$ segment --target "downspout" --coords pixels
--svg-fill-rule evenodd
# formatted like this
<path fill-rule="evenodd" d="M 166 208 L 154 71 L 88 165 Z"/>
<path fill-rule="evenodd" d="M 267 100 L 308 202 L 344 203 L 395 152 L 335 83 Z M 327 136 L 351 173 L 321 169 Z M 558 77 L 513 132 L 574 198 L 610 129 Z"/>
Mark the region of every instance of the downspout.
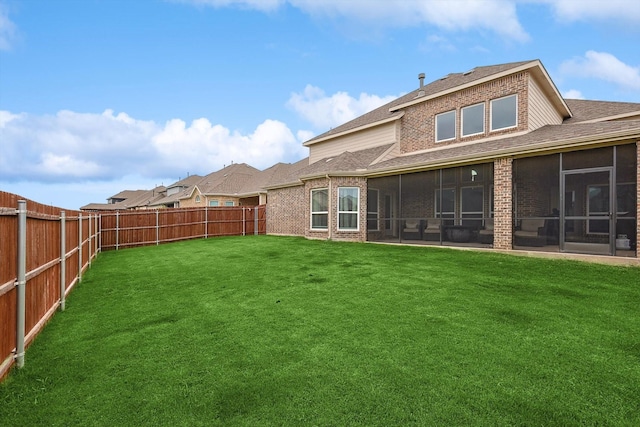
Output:
<path fill-rule="evenodd" d="M 332 188 L 330 175 L 326 174 L 326 178 L 328 181 L 328 240 L 332 240 L 332 222 L 333 224 L 332 217 Z"/>

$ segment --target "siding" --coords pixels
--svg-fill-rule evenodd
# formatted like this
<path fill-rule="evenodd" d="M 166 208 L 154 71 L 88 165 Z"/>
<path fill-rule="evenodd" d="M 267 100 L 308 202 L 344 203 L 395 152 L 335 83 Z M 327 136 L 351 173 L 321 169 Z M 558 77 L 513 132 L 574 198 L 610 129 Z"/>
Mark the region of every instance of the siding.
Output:
<path fill-rule="evenodd" d="M 309 163 L 311 164 L 325 158 L 339 155 L 346 151 L 353 152 L 384 145 L 396 142 L 396 125 L 394 121 L 386 124 L 357 132 L 324 142 L 317 143 L 310 146 Z"/>
<path fill-rule="evenodd" d="M 530 77 L 529 80 L 529 130 L 534 130 L 546 125 L 551 124 L 557 125 L 562 124 L 563 119 L 561 115 L 558 113 L 537 83 L 534 78 Z"/>

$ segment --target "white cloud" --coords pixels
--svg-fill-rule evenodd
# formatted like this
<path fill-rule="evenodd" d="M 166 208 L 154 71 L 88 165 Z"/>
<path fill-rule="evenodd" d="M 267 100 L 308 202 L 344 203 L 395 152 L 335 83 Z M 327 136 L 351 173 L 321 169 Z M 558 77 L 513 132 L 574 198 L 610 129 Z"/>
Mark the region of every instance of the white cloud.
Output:
<path fill-rule="evenodd" d="M 317 87 L 311 85 L 307 85 L 302 93 L 293 93 L 288 101 L 287 105 L 312 124 L 316 128 L 324 130 L 340 125 L 397 98 L 396 96 L 391 96 L 381 97 L 364 93 L 360 94 L 359 98 L 351 97 L 347 92 L 338 92 L 328 97 L 323 90 Z"/>
<path fill-rule="evenodd" d="M 6 9 L 7 8 L 0 3 L 0 51 L 7 51 L 11 49 L 14 39 L 16 35 L 17 28 L 15 24 L 9 19 L 8 12 Z"/>
<path fill-rule="evenodd" d="M 640 23 L 640 2 L 632 0 L 570 0 L 537 0 L 536 2 L 546 3 L 550 5 L 558 19 L 570 22 L 577 21 L 622 21 L 628 23 Z"/>
<path fill-rule="evenodd" d="M 560 71 L 564 74 L 580 77 L 594 78 L 614 83 L 624 88 L 635 90 L 640 90 L 640 67 L 625 64 L 613 55 L 605 52 L 587 51 L 583 57 L 579 57 L 563 62 L 560 67 Z"/>
<path fill-rule="evenodd" d="M 280 161 L 296 161 L 307 155 L 306 150 L 285 124 L 275 120 L 265 120 L 249 135 L 233 132 L 221 125 L 214 125 L 205 118 L 194 120 L 189 126 L 181 119 L 173 119 L 162 125 L 149 121 L 137 120 L 124 113 L 115 114 L 110 109 L 101 114 L 81 113 L 62 111 L 52 116 L 41 116 L 0 111 L 0 138 L 3 142 L 0 152 L 0 181 L 70 182 L 111 180 L 130 175 L 138 175 L 145 179 L 172 176 L 183 176 L 188 172 L 195 174 L 206 174 L 219 169 L 225 164 L 245 162 L 262 170 Z"/>
<path fill-rule="evenodd" d="M 568 99 L 585 99 L 583 95 L 579 90 L 572 89 L 562 93 L 563 98 Z"/>
<path fill-rule="evenodd" d="M 444 30 L 451 31 L 489 30 L 501 36 L 519 41 L 526 41 L 530 38 L 517 19 L 515 2 L 500 0 L 479 0 L 436 1 L 400 0 L 392 1 L 382 0 L 376 1 L 364 0 L 228 0 L 182 0 L 188 3 L 218 7 L 235 5 L 265 11 L 272 11 L 287 3 L 314 17 L 323 18 L 344 18 L 369 24 L 381 28 L 412 27 L 422 25 L 431 25 Z"/>

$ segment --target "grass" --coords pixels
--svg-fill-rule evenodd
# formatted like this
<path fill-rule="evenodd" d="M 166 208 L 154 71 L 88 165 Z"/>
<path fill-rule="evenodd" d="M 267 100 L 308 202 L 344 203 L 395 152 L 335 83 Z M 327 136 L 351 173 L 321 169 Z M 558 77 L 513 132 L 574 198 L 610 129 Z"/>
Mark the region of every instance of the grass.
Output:
<path fill-rule="evenodd" d="M 254 236 L 201 240 L 101 254 L 69 299 L 66 312 L 58 313 L 27 351 L 25 368 L 13 371 L 0 387 L 0 425 L 120 426 L 125 425 L 249 425 L 383 425 L 640 425 L 640 273 L 639 269 L 434 248 L 342 243 L 267 236 Z"/>

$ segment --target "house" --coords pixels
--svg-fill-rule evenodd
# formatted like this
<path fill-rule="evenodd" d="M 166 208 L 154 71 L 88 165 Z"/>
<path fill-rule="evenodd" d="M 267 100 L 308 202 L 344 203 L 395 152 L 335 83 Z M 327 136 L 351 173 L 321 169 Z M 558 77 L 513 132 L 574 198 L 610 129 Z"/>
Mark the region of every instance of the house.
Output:
<path fill-rule="evenodd" d="M 166 189 L 164 186 L 158 186 L 151 190 L 124 190 L 115 195 L 108 198 L 106 204 L 98 203 L 91 203 L 79 208 L 83 211 L 92 211 L 131 210 L 147 209 L 156 201 L 165 197 Z"/>
<path fill-rule="evenodd" d="M 168 208 L 179 207 L 179 199 L 187 189 L 191 188 L 196 183 L 202 179 L 202 176 L 196 175 L 191 175 L 168 186 L 163 197 L 156 200 L 151 204 L 150 208 Z"/>
<path fill-rule="evenodd" d="M 307 163 L 288 176 L 268 183 L 267 233 L 336 240 L 415 243 L 429 245 L 471 246 L 510 250 L 531 250 L 637 257 L 639 197 L 640 103 L 629 103 L 564 99 L 539 60 L 478 67 L 461 73 L 451 73 L 426 85 L 420 73 L 418 87 L 402 97 L 303 143 L 310 149 Z"/>
<path fill-rule="evenodd" d="M 169 187 L 166 197 L 153 203 L 152 207 L 192 207 L 253 206 L 265 204 L 267 200 L 267 192 L 263 187 L 273 181 L 288 176 L 289 172 L 294 165 L 279 163 L 263 171 L 257 169 L 244 163 L 227 165 L 222 169 L 196 179 L 183 180 Z"/>

